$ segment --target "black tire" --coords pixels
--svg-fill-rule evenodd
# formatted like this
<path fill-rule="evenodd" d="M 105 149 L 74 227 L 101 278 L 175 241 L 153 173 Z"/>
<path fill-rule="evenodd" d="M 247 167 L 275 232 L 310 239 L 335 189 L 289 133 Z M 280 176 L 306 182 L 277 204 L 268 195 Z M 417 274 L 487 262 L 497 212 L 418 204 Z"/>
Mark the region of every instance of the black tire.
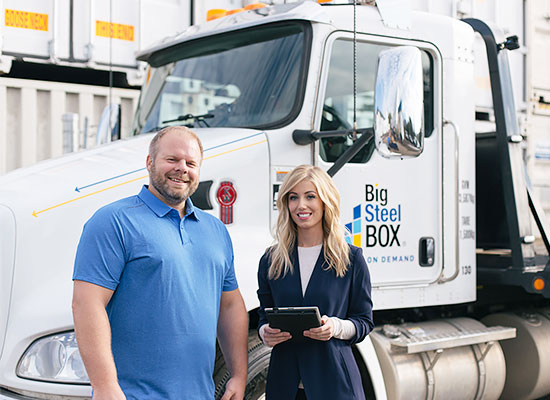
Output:
<path fill-rule="evenodd" d="M 264 345 L 258 337 L 256 330 L 249 332 L 248 343 L 248 375 L 245 393 L 245 400 L 257 400 L 265 398 L 265 391 L 271 348 Z M 230 374 L 225 364 L 222 354 L 218 346 L 217 350 L 213 377 L 215 385 L 215 399 L 218 400 L 223 396 L 225 390 L 225 386 L 230 377 Z"/>

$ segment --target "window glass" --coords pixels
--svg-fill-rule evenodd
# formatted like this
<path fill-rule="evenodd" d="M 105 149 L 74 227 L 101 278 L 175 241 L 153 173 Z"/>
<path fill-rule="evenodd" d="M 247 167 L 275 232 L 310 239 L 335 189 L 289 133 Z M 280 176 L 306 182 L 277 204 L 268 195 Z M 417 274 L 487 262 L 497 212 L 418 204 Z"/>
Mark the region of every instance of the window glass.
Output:
<path fill-rule="evenodd" d="M 353 125 L 353 41 L 345 39 L 339 39 L 334 42 L 331 55 L 320 129 L 322 131 L 351 129 Z M 390 46 L 359 42 L 356 47 L 357 53 L 357 78 L 356 117 L 358 129 L 373 127 L 374 115 L 374 92 L 378 54 Z M 430 136 L 433 129 L 433 63 L 430 55 L 426 51 L 421 51 L 424 76 L 424 116 L 425 136 Z M 322 138 L 319 145 L 321 158 L 327 162 L 333 162 L 354 142 L 348 137 L 339 137 L 335 138 Z M 362 149 L 350 162 L 355 163 L 366 163 L 376 147 L 373 140 Z"/>
<path fill-rule="evenodd" d="M 146 121 L 143 131 L 146 132 L 175 124 L 207 125 L 213 127 L 263 127 L 277 124 L 290 117 L 299 104 L 304 71 L 306 38 L 305 26 L 301 24 L 287 25 L 289 24 L 240 32 L 185 47 L 180 50 L 168 49 L 165 54 L 158 57 L 175 63 L 172 73 L 168 76 Z M 204 116 L 197 120 L 191 116 Z"/>

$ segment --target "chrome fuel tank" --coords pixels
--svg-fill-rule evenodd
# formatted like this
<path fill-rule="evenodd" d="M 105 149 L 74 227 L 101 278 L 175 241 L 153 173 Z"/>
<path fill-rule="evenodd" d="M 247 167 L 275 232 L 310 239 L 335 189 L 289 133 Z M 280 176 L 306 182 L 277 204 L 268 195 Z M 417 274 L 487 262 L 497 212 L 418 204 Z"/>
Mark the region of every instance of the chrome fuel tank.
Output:
<path fill-rule="evenodd" d="M 501 399 L 506 400 L 523 400 L 540 398 L 550 393 L 550 307 L 536 310 L 522 311 L 515 313 L 500 313 L 489 315 L 481 320 L 488 326 L 501 325 L 515 327 L 518 335 L 515 339 L 503 342 L 502 347 L 506 361 L 506 380 Z"/>
<path fill-rule="evenodd" d="M 388 399 L 395 400 L 428 399 L 462 400 L 471 399 L 498 399 L 505 384 L 506 374 L 505 358 L 498 341 L 516 336 L 515 330 L 511 328 L 496 327 L 488 328 L 478 321 L 466 318 L 454 318 L 441 320 L 385 326 L 377 329 L 370 335 L 382 367 Z"/>

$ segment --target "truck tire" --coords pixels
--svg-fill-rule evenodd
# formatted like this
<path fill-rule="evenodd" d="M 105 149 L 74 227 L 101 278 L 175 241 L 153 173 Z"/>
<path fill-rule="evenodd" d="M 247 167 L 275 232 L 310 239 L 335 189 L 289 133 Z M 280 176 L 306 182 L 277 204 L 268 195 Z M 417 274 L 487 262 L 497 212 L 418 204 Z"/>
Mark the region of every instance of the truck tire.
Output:
<path fill-rule="evenodd" d="M 257 332 L 254 330 L 249 332 L 248 343 L 248 375 L 244 400 L 254 400 L 265 399 L 265 391 L 271 348 L 264 345 L 258 337 Z M 223 396 L 225 390 L 225 386 L 230 377 L 230 374 L 227 368 L 221 351 L 218 345 L 217 350 L 213 377 L 215 385 L 215 399 L 218 400 Z"/>

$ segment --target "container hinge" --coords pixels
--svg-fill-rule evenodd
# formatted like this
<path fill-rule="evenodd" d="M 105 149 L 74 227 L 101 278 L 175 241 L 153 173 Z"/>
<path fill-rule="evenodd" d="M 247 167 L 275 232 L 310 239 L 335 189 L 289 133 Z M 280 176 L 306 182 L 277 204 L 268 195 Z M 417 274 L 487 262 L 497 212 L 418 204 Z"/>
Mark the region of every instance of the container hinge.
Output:
<path fill-rule="evenodd" d="M 412 354 L 458 347 L 498 341 L 516 337 L 516 328 L 497 326 L 474 330 L 467 330 L 458 332 L 443 334 L 405 338 L 401 337 L 391 341 L 391 347 L 394 352 L 404 352 L 408 354 Z"/>

